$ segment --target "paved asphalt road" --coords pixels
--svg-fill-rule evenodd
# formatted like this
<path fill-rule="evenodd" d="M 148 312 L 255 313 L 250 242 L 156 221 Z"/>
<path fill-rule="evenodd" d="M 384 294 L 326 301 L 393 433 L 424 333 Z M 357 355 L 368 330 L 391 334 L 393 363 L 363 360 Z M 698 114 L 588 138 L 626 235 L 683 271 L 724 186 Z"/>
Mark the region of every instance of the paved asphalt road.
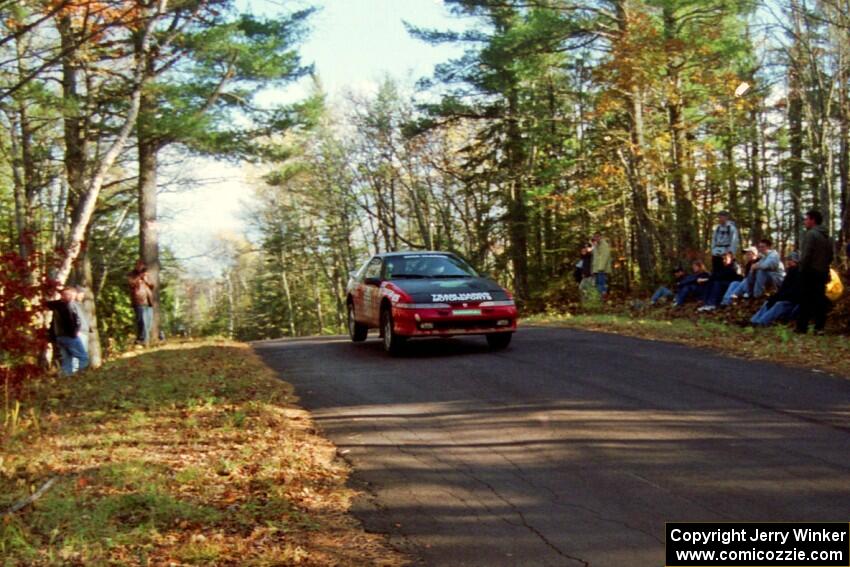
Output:
<path fill-rule="evenodd" d="M 356 502 L 355 512 L 369 530 L 389 533 L 395 543 L 428 565 L 580 565 L 622 567 L 664 565 L 664 521 L 772 520 L 850 521 L 850 380 L 762 363 L 749 363 L 675 345 L 571 330 L 527 327 L 518 332 L 509 351 L 489 353 L 482 337 L 412 343 L 404 358 L 388 358 L 375 338 L 355 346 L 342 337 L 260 342 L 254 347 L 295 389 L 322 429 L 355 468 L 354 482 L 373 496 Z"/>

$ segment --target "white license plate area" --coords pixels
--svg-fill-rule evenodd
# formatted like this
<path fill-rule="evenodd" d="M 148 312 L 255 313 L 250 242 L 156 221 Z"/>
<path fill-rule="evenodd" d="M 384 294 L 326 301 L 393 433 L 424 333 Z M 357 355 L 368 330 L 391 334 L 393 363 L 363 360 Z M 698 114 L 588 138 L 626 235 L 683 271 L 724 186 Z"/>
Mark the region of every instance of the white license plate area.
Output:
<path fill-rule="evenodd" d="M 453 316 L 472 316 L 481 315 L 481 309 L 453 309 Z"/>

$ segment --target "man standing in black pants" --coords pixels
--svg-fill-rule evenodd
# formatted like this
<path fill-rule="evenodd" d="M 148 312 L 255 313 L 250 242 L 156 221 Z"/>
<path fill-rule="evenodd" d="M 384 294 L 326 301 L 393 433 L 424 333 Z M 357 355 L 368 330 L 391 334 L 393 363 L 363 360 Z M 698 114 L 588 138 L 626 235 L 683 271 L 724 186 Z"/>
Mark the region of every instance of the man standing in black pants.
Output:
<path fill-rule="evenodd" d="M 813 320 L 816 334 L 822 332 L 824 328 L 829 304 L 826 295 L 826 286 L 829 280 L 829 274 L 834 252 L 833 242 L 826 228 L 822 226 L 823 220 L 822 214 L 816 210 L 811 210 L 805 214 L 804 224 L 807 230 L 803 238 L 801 249 L 800 267 L 800 304 L 797 320 L 796 329 L 797 333 L 805 334 L 808 330 L 809 321 Z"/>

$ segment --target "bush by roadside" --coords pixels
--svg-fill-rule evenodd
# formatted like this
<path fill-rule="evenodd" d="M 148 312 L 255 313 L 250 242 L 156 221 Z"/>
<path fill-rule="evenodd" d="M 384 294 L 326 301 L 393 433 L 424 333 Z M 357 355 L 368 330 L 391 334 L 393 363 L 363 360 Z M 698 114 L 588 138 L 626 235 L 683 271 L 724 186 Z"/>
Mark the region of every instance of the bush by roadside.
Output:
<path fill-rule="evenodd" d="M 20 405 L 12 404 L 3 413 L 0 453 L 0 552 L 4 565 L 99 564 L 156 565 L 355 565 L 397 565 L 405 559 L 388 547 L 380 536 L 365 533 L 347 511 L 354 492 L 345 486 L 349 469 L 336 455 L 335 447 L 315 433 L 309 415 L 295 405 L 291 387 L 280 381 L 244 344 L 207 342 L 174 345 L 112 361 L 99 370 L 70 379 L 41 382 L 26 391 Z"/>

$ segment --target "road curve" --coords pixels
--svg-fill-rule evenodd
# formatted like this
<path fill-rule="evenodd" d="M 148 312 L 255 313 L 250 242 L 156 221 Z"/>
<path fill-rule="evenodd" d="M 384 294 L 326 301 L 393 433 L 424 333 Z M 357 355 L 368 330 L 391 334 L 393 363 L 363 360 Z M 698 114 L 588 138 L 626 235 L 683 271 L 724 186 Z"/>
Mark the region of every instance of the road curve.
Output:
<path fill-rule="evenodd" d="M 509 351 L 490 353 L 481 337 L 411 343 L 403 358 L 387 358 L 376 339 L 355 345 L 340 337 L 257 342 L 254 349 L 292 385 L 323 431 L 355 467 L 354 482 L 372 496 L 356 501 L 355 512 L 369 530 L 386 533 L 424 565 L 470 565 L 663 566 L 665 521 L 771 520 L 847 521 L 850 508 L 850 380 L 763 363 L 740 361 L 677 345 L 566 329 L 527 327 L 518 332 Z"/>

